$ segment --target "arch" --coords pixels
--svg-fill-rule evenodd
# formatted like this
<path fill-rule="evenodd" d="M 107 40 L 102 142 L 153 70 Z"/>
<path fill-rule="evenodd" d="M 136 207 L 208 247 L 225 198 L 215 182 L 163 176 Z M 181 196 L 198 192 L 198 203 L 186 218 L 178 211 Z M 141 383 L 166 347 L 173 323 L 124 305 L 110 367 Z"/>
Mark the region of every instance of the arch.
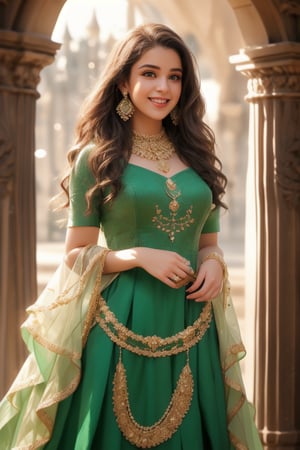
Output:
<path fill-rule="evenodd" d="M 259 46 L 277 42 L 289 40 L 289 38 L 284 18 L 280 13 L 285 11 L 283 7 L 280 8 L 275 6 L 275 2 L 268 0 L 228 0 L 236 16 L 240 29 L 245 41 L 246 46 Z"/>
<path fill-rule="evenodd" d="M 43 35 L 46 37 L 51 37 L 52 32 L 60 12 L 66 0 L 45 0 L 42 2 L 38 0 L 29 0 L 25 2 L 12 1 L 0 3 L 0 29 L 7 29 L 18 32 L 25 32 Z"/>
<path fill-rule="evenodd" d="M 246 46 L 258 46 L 288 40 L 293 40 L 293 36 L 289 35 L 287 28 L 287 21 L 291 20 L 289 14 L 293 14 L 293 11 L 286 7 L 285 1 L 281 6 L 276 6 L 275 2 L 271 0 L 227 0 L 234 12 L 242 34 L 244 38 Z M 35 0 L 29 0 L 26 2 L 21 2 L 13 1 L 0 3 L 0 28 L 14 30 L 14 31 L 35 33 L 50 37 L 61 9 L 67 0 L 46 0 L 42 2 Z"/>

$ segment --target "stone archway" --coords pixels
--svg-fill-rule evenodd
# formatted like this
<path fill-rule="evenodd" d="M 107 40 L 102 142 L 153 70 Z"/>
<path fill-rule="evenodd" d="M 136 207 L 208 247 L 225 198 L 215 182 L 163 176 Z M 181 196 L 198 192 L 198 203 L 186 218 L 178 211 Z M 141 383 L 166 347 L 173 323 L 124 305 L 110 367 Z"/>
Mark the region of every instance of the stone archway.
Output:
<path fill-rule="evenodd" d="M 300 391 L 297 382 L 300 372 L 300 362 L 296 346 L 299 341 L 298 326 L 300 289 L 299 282 L 299 178 L 300 68 L 299 3 L 291 0 L 228 0 L 235 13 L 245 40 L 246 47 L 231 60 L 248 79 L 248 100 L 250 104 L 250 129 L 247 209 L 248 213 L 247 238 L 251 245 L 246 261 L 248 265 L 247 300 L 251 304 L 256 300 L 256 351 L 255 394 L 258 424 L 266 448 L 300 450 Z M 49 38 L 64 0 L 31 0 L 27 2 L 0 0 L 0 109 L 0 217 L 1 302 L 0 307 L 2 358 L 0 377 L 2 392 L 6 389 L 24 356 L 24 349 L 15 335 L 24 309 L 36 297 L 34 161 L 33 157 L 35 108 L 40 70 L 52 61 L 58 47 Z M 175 5 L 184 10 L 182 2 L 174 0 Z"/>

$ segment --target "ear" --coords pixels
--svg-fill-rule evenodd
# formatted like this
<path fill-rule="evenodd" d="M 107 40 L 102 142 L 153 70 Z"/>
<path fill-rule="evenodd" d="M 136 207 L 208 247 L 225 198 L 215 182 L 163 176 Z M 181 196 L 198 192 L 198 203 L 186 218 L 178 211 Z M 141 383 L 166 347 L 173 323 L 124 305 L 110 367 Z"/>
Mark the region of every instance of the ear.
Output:
<path fill-rule="evenodd" d="M 123 96 L 126 96 L 124 95 L 128 92 L 127 83 L 127 82 L 121 82 L 118 86 L 119 89 Z"/>

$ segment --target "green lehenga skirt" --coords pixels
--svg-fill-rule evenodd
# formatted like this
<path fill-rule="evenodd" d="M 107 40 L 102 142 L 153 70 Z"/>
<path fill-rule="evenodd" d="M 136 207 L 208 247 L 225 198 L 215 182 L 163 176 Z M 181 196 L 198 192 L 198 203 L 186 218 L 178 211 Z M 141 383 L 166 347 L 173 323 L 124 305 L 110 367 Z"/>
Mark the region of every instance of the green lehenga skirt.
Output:
<path fill-rule="evenodd" d="M 86 347 L 83 353 L 82 379 L 76 392 L 59 406 L 52 439 L 45 449 L 104 450 L 132 450 L 138 448 L 125 439 L 118 427 L 113 409 L 112 395 L 113 389 L 112 381 L 120 351 L 103 332 L 97 324 L 90 333 Z M 215 325 L 213 321 L 201 342 L 190 350 L 189 359 L 194 381 L 193 398 L 188 412 L 179 428 L 170 439 L 154 448 L 168 450 L 226 450 L 230 448 L 226 420 L 226 411 L 224 387 L 219 358 Z M 127 374 L 128 390 L 132 415 L 138 423 L 147 426 L 154 424 L 163 414 L 169 403 L 182 369 L 186 363 L 186 353 L 174 356 L 156 359 L 137 356 L 123 349 L 122 358 Z"/>
<path fill-rule="evenodd" d="M 154 426 L 155 432 L 159 429 L 160 419 L 171 410 L 170 403 L 185 367 L 190 367 L 193 383 L 193 389 L 191 401 L 184 416 L 173 434 L 154 448 L 168 450 L 224 450 L 233 448 L 244 450 L 262 450 L 253 418 L 253 409 L 246 399 L 238 362 L 244 351 L 230 297 L 224 303 L 222 297 L 213 300 L 213 317 L 209 326 L 197 344 L 193 345 L 188 351 L 169 356 L 154 358 L 137 355 L 126 349 L 121 350 L 94 320 L 101 290 L 111 311 L 115 313 L 119 321 L 142 336 L 152 336 L 155 329 L 157 336 L 166 337 L 179 332 L 194 323 L 204 305 L 182 300 L 180 289 L 173 291 L 172 299 L 157 294 L 161 289 L 139 270 L 122 273 L 120 277 L 102 276 L 101 271 L 106 251 L 96 246 L 88 249 L 84 249 L 71 272 L 63 263 L 36 303 L 28 309 L 29 317 L 22 327 L 22 333 L 30 354 L 9 391 L 0 404 L 0 450 L 64 449 L 69 450 L 116 450 L 137 448 L 121 432 L 117 422 L 113 404 L 113 380 L 120 357 L 127 374 L 127 389 L 130 411 L 129 416 L 137 426 L 147 430 Z M 153 308 L 153 302 L 160 302 L 160 308 Z M 143 276 L 143 283 L 138 279 Z"/>

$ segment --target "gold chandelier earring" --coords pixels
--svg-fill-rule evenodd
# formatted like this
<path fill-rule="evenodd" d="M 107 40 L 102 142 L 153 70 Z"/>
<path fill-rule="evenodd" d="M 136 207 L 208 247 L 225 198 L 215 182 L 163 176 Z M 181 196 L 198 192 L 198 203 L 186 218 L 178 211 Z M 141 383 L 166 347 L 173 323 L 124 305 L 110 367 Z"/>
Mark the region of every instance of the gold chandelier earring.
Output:
<path fill-rule="evenodd" d="M 179 122 L 179 111 L 177 107 L 175 107 L 170 113 L 170 117 L 172 122 L 174 126 L 178 126 Z"/>
<path fill-rule="evenodd" d="M 121 118 L 124 122 L 128 121 L 132 116 L 135 110 L 133 105 L 131 101 L 128 96 L 128 93 L 123 93 L 123 98 L 119 103 L 116 108 L 116 111 Z"/>

